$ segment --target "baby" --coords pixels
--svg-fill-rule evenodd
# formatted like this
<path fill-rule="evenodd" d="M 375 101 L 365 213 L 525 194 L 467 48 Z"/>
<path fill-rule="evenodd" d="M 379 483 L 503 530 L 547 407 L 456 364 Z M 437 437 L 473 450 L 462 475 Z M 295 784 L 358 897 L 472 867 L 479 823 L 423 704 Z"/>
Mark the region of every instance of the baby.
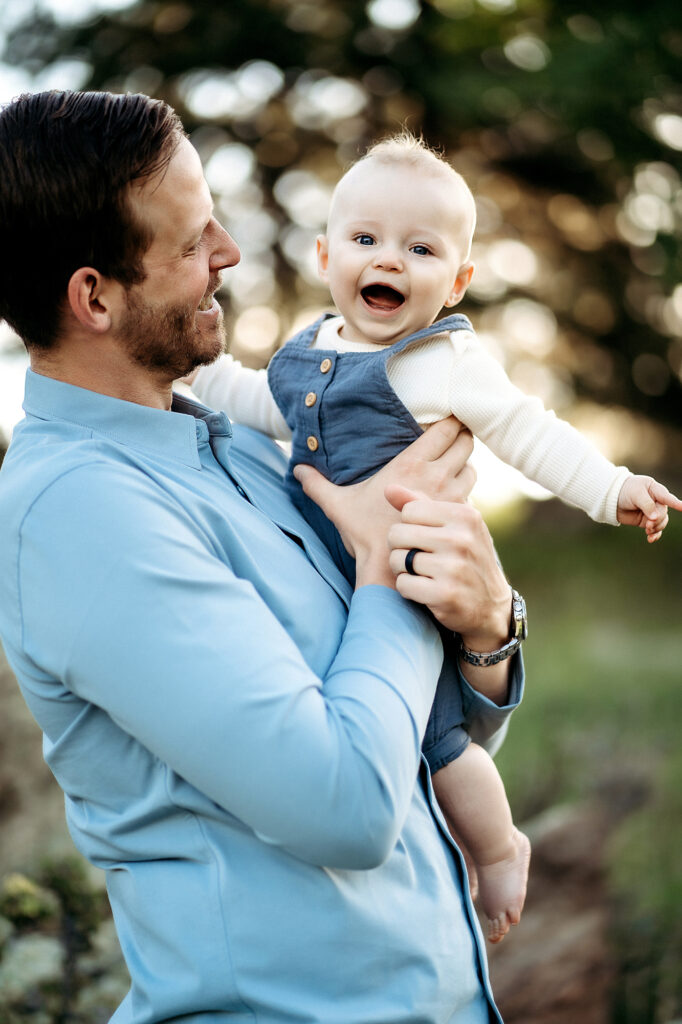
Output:
<path fill-rule="evenodd" d="M 340 179 L 333 195 L 326 235 L 317 239 L 318 268 L 341 315 L 327 315 L 301 332 L 273 357 L 267 372 L 246 369 L 228 355 L 197 371 L 191 387 L 210 406 L 223 409 L 236 421 L 292 443 L 291 465 L 309 462 L 336 483 L 347 484 L 371 475 L 422 432 L 424 426 L 454 414 L 498 456 L 570 504 L 578 506 L 598 521 L 642 526 L 651 542 L 659 538 L 668 521 L 667 506 L 682 510 L 682 502 L 656 481 L 614 466 L 575 430 L 511 384 L 499 363 L 478 342 L 466 317 L 457 314 L 435 321 L 443 306 L 454 307 L 462 300 L 474 272 L 469 257 L 475 222 L 475 201 L 463 178 L 441 157 L 407 133 L 377 144 Z M 458 688 L 456 673 L 446 679 L 448 659 L 481 664 L 478 654 L 457 648 L 444 634 L 446 657 L 424 749 L 434 776 L 434 788 L 450 830 L 463 847 L 474 885 L 476 875 L 491 942 L 498 942 L 519 919 L 525 897 L 530 849 L 527 838 L 514 827 L 503 785 L 489 755 L 466 735 L 466 716 L 459 702 L 453 709 L 452 692 Z M 354 580 L 354 566 L 331 522 L 302 492 L 289 469 L 289 483 L 296 501 L 325 541 L 349 580 Z M 406 572 L 419 573 L 420 553 L 410 552 Z M 439 695 L 448 692 L 447 724 L 438 710 Z"/>

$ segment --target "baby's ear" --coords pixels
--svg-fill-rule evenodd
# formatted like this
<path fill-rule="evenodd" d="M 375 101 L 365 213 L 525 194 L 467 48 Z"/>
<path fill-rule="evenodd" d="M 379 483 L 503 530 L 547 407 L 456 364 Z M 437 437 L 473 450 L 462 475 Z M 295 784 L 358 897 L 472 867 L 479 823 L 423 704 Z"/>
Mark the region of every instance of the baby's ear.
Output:
<path fill-rule="evenodd" d="M 318 273 L 321 280 L 326 283 L 328 279 L 328 240 L 326 235 L 319 235 L 316 240 L 317 261 Z"/>
<path fill-rule="evenodd" d="M 448 298 L 444 305 L 448 308 L 455 306 L 461 301 L 467 289 L 473 275 L 474 267 L 472 263 L 468 262 L 462 266 L 459 270 L 452 289 Z"/>

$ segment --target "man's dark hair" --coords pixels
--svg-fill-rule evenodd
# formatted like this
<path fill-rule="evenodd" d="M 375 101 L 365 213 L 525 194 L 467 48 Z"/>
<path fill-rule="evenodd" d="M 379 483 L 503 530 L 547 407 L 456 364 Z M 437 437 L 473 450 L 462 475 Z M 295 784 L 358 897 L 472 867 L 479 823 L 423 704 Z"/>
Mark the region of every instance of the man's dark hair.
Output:
<path fill-rule="evenodd" d="M 0 111 L 0 314 L 30 347 L 48 349 L 58 337 L 62 305 L 71 275 L 81 266 L 90 266 L 128 287 L 145 279 L 141 260 L 152 241 L 150 229 L 135 218 L 128 200 L 128 185 L 164 171 L 184 131 L 176 114 L 166 103 L 141 95 L 118 95 L 102 92 L 50 92 L 22 95 Z"/>

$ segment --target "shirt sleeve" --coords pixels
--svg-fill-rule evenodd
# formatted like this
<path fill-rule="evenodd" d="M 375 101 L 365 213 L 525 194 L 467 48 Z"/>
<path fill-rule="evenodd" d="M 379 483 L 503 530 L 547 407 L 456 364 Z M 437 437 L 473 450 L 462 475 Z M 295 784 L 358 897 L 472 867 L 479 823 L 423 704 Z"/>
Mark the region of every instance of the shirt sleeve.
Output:
<path fill-rule="evenodd" d="M 455 354 L 450 377 L 450 406 L 453 413 L 500 458 L 569 504 L 580 508 L 596 521 L 617 525 L 617 506 L 620 489 L 630 473 L 626 467 L 616 467 L 574 428 L 545 408 L 539 398 L 529 396 L 513 385 L 500 365 L 469 332 L 452 332 L 451 337 Z"/>
<path fill-rule="evenodd" d="M 227 812 L 240 819 L 266 841 L 283 847 L 305 861 L 330 867 L 367 868 L 381 863 L 393 849 L 407 814 L 417 778 L 421 743 L 442 659 L 442 644 L 427 615 L 386 587 L 368 586 L 356 591 L 336 654 L 321 678 L 312 671 L 289 634 L 248 579 L 236 577 L 223 553 L 215 553 L 198 520 L 135 467 L 92 464 L 61 476 L 33 505 L 22 528 L 19 586 L 24 648 L 38 671 L 62 682 L 71 693 L 105 711 L 117 726 Z"/>
<path fill-rule="evenodd" d="M 291 440 L 291 431 L 280 411 L 270 390 L 266 370 L 257 370 L 244 366 L 229 354 L 225 354 L 212 364 L 200 367 L 192 385 L 192 390 L 201 401 L 209 407 L 223 411 L 234 421 L 257 430 L 277 440 Z"/>
<path fill-rule="evenodd" d="M 524 666 L 521 652 L 517 652 L 510 660 L 509 680 L 507 702 L 503 705 L 498 705 L 472 687 L 458 665 L 463 708 L 467 723 L 466 727 L 471 739 L 486 749 L 491 756 L 497 753 L 505 739 L 509 724 L 511 714 L 521 702 L 524 688 Z"/>

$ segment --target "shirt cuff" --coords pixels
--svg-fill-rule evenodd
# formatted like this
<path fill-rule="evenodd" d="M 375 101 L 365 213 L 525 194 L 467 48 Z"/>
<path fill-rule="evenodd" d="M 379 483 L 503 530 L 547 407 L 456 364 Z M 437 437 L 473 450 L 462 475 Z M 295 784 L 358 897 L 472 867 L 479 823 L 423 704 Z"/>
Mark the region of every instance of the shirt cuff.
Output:
<path fill-rule="evenodd" d="M 473 688 L 457 664 L 457 669 L 462 690 L 465 710 L 468 714 L 484 714 L 502 720 L 507 717 L 520 704 L 523 694 L 525 676 L 522 655 L 520 650 L 510 657 L 510 673 L 507 702 L 503 705 L 499 705 Z"/>

